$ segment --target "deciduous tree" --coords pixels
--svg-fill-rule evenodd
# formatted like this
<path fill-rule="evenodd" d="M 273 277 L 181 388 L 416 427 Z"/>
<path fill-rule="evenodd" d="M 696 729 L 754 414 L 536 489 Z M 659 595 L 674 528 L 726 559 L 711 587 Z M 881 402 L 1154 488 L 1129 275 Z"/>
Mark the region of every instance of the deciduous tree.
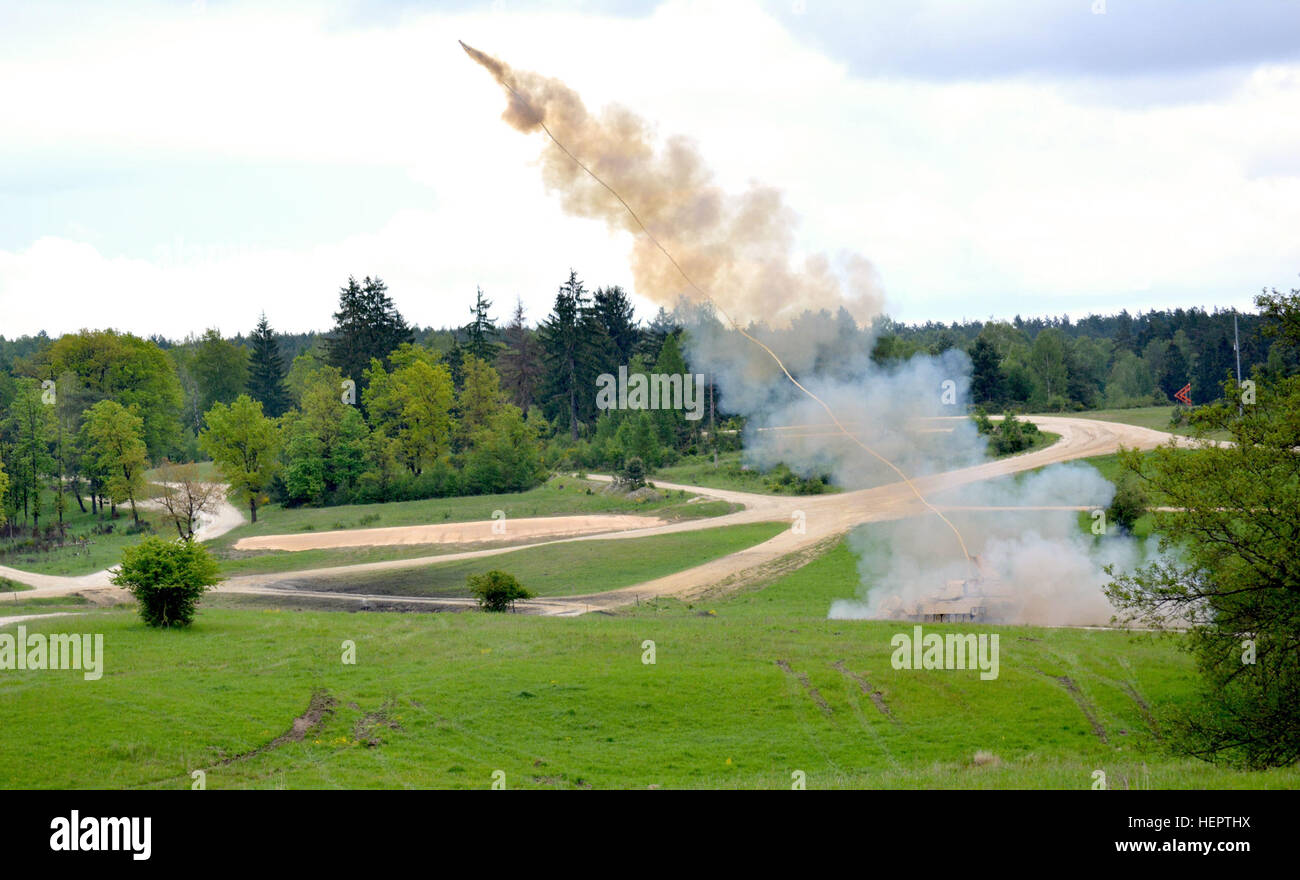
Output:
<path fill-rule="evenodd" d="M 229 406 L 218 403 L 205 414 L 206 427 L 199 439 L 199 444 L 217 465 L 228 483 L 231 498 L 248 505 L 252 522 L 257 522 L 257 506 L 278 469 L 277 455 L 280 447 L 280 436 L 275 422 L 264 415 L 261 402 L 253 400 L 246 394 L 241 394 Z"/>
<path fill-rule="evenodd" d="M 129 502 L 134 523 L 139 523 L 136 500 L 144 485 L 144 472 L 148 466 L 147 449 L 144 440 L 144 426 L 142 418 L 113 400 L 101 400 L 87 412 L 86 427 L 91 451 L 106 477 L 105 488 L 114 503 Z"/>

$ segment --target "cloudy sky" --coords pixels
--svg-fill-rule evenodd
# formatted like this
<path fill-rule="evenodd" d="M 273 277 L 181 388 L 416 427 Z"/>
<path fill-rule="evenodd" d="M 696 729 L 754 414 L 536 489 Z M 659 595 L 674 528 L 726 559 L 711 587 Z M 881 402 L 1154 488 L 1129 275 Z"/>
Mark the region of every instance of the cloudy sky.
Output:
<path fill-rule="evenodd" d="M 408 321 L 435 326 L 465 323 L 478 284 L 504 314 L 518 295 L 538 319 L 571 266 L 591 285 L 631 284 L 627 239 L 596 222 L 566 217 L 542 187 L 535 161 L 543 144 L 504 125 L 500 90 L 459 50 L 458 38 L 523 68 L 561 78 L 594 107 L 621 103 L 654 122 L 660 134 L 690 136 L 728 189 L 755 182 L 780 187 L 799 216 L 798 245 L 809 252 L 857 251 L 875 263 L 893 316 L 910 321 L 1132 310 L 1171 306 L 1247 306 L 1260 287 L 1300 287 L 1300 3 L 1289 0 L 982 0 L 699 2 L 228 3 L 3 4 L 0 22 L 0 336 L 104 326 L 177 337 L 214 326 L 229 334 L 250 329 L 262 309 L 279 330 L 327 329 L 338 286 L 350 275 L 382 275 Z"/>

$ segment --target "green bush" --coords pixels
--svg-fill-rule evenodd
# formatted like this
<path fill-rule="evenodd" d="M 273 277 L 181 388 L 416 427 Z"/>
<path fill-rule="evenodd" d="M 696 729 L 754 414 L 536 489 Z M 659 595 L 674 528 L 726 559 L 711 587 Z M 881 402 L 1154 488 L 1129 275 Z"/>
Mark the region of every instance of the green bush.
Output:
<path fill-rule="evenodd" d="M 187 626 L 193 622 L 198 602 L 205 592 L 220 581 L 217 562 L 201 544 L 188 541 L 170 541 L 151 536 L 124 551 L 122 562 L 111 578 L 114 584 L 125 587 L 138 600 L 140 616 L 151 627 Z"/>
<path fill-rule="evenodd" d="M 996 424 L 989 436 L 989 448 L 994 455 L 1001 456 L 1019 453 L 1033 446 L 1039 431 L 1037 425 L 1030 422 L 1017 419 L 1013 413 L 1007 412 L 1001 422 Z"/>
<path fill-rule="evenodd" d="M 782 462 L 773 467 L 762 481 L 768 490 L 775 493 L 801 495 L 823 494 L 828 488 L 830 481 L 830 475 L 818 475 L 810 477 L 801 477 L 790 469 L 788 465 Z"/>
<path fill-rule="evenodd" d="M 492 570 L 483 574 L 467 576 L 467 583 L 470 591 L 477 599 L 480 606 L 484 611 L 501 612 L 513 609 L 516 600 L 530 598 L 534 595 L 524 588 L 513 575 L 497 570 Z"/>
<path fill-rule="evenodd" d="M 635 490 L 645 486 L 646 467 L 643 460 L 638 456 L 629 457 L 619 473 L 621 483 L 630 489 Z"/>
<path fill-rule="evenodd" d="M 1107 516 L 1110 521 L 1118 524 L 1126 531 L 1131 533 L 1138 519 L 1145 513 L 1149 503 L 1149 499 L 1138 477 L 1126 470 L 1118 481 L 1115 493 L 1107 512 Z"/>

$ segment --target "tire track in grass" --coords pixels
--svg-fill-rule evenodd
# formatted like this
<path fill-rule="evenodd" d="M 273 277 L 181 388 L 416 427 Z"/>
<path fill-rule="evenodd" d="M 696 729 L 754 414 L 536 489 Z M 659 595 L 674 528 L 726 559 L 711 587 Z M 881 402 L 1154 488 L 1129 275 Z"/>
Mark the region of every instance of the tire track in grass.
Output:
<path fill-rule="evenodd" d="M 802 730 L 810 745 L 819 755 L 831 772 L 845 775 L 845 771 L 839 765 L 827 752 L 807 719 L 792 705 L 793 718 Z M 781 659 L 776 659 L 775 664 L 788 674 L 781 676 L 787 684 L 787 692 L 789 685 L 799 680 L 787 662 Z M 829 704 L 825 713 L 829 716 Z M 807 679 L 806 675 L 802 678 Z"/>
<path fill-rule="evenodd" d="M 845 661 L 842 659 L 831 665 L 847 678 L 856 683 L 862 692 L 869 697 L 879 712 L 889 720 L 895 724 L 899 723 L 884 699 L 883 694 L 879 689 L 873 688 L 867 679 L 848 669 Z"/>
<path fill-rule="evenodd" d="M 212 765 L 214 767 L 224 767 L 271 751 L 289 742 L 300 742 L 309 734 L 317 732 L 335 712 L 338 702 L 326 689 L 318 689 L 312 694 L 306 711 L 293 720 L 289 729 L 279 736 L 260 747 L 222 760 Z"/>
<path fill-rule="evenodd" d="M 1137 706 L 1153 736 L 1157 742 L 1163 742 L 1163 737 L 1157 721 L 1149 705 L 1139 692 L 1133 677 L 1133 669 L 1126 658 L 1120 656 L 1119 661 L 1128 677 L 1116 683 L 1126 690 L 1130 697 Z"/>
<path fill-rule="evenodd" d="M 832 708 L 822 696 L 816 687 L 812 685 L 807 674 L 794 671 L 788 662 L 782 659 L 778 659 L 774 661 L 783 671 L 797 680 L 809 697 L 821 710 L 829 718 L 833 712 Z"/>
<path fill-rule="evenodd" d="M 1137 690 L 1135 685 L 1130 681 L 1126 680 L 1119 683 L 1129 695 L 1137 706 L 1154 738 L 1159 742 L 1163 742 L 1163 737 L 1158 724 L 1148 704 Z"/>
<path fill-rule="evenodd" d="M 1097 717 L 1096 709 L 1085 697 L 1074 680 L 1068 675 L 1054 676 L 1035 667 L 1029 667 L 1035 672 L 1056 682 L 1067 691 L 1091 726 L 1094 733 L 1103 744 L 1109 744 L 1107 733 Z"/>
<path fill-rule="evenodd" d="M 893 753 L 880 731 L 867 719 L 862 710 L 860 702 L 852 693 L 852 683 L 856 683 L 861 691 L 870 696 L 871 687 L 867 681 L 847 669 L 844 660 L 840 660 L 830 666 L 840 671 L 844 675 L 849 692 L 847 696 L 862 729 L 870 735 L 890 765 L 897 770 L 902 770 L 902 763 Z M 873 701 L 878 709 L 896 725 L 900 724 L 890 713 L 887 707 L 883 705 L 883 699 L 878 703 L 873 696 Z"/>

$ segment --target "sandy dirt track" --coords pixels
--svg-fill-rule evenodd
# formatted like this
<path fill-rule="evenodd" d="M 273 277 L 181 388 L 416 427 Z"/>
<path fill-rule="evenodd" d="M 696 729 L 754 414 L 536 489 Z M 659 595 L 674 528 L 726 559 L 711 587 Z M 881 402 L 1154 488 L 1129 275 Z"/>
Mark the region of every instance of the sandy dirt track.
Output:
<path fill-rule="evenodd" d="M 281 595 L 315 595 L 309 590 L 277 588 L 276 583 L 342 575 L 352 572 L 418 567 L 434 563 L 504 554 L 545 544 L 626 539 L 747 523 L 774 521 L 794 522 L 797 514 L 805 526 L 800 533 L 790 528 L 766 542 L 671 575 L 613 591 L 517 603 L 520 612 L 552 616 L 574 616 L 592 611 L 609 610 L 661 596 L 694 599 L 794 567 L 820 545 L 833 541 L 856 525 L 931 513 L 903 482 L 840 494 L 816 496 L 777 496 L 656 482 L 660 488 L 683 490 L 744 505 L 744 509 L 724 516 L 530 543 L 410 559 L 273 574 L 248 575 L 231 578 L 218 587 L 222 592 Z M 1041 429 L 1061 436 L 1052 446 L 1022 455 L 913 479 L 914 485 L 937 505 L 942 503 L 941 491 L 1055 463 L 1113 453 L 1121 447 L 1150 449 L 1174 439 L 1178 445 L 1193 446 L 1194 441 L 1150 429 L 1113 422 L 1070 417 L 1034 416 L 1033 420 Z M 472 606 L 470 600 L 401 597 L 320 592 L 321 596 L 370 604 L 405 603 L 450 608 Z M 23 594 L 32 597 L 75 592 L 77 588 L 55 587 Z"/>
<path fill-rule="evenodd" d="M 259 536 L 240 539 L 234 545 L 235 550 L 270 550 L 293 551 L 347 547 L 431 544 L 464 544 L 568 536 L 653 527 L 665 523 L 660 518 L 632 515 L 577 515 L 573 516 L 539 517 L 394 527 L 374 528 Z"/>

